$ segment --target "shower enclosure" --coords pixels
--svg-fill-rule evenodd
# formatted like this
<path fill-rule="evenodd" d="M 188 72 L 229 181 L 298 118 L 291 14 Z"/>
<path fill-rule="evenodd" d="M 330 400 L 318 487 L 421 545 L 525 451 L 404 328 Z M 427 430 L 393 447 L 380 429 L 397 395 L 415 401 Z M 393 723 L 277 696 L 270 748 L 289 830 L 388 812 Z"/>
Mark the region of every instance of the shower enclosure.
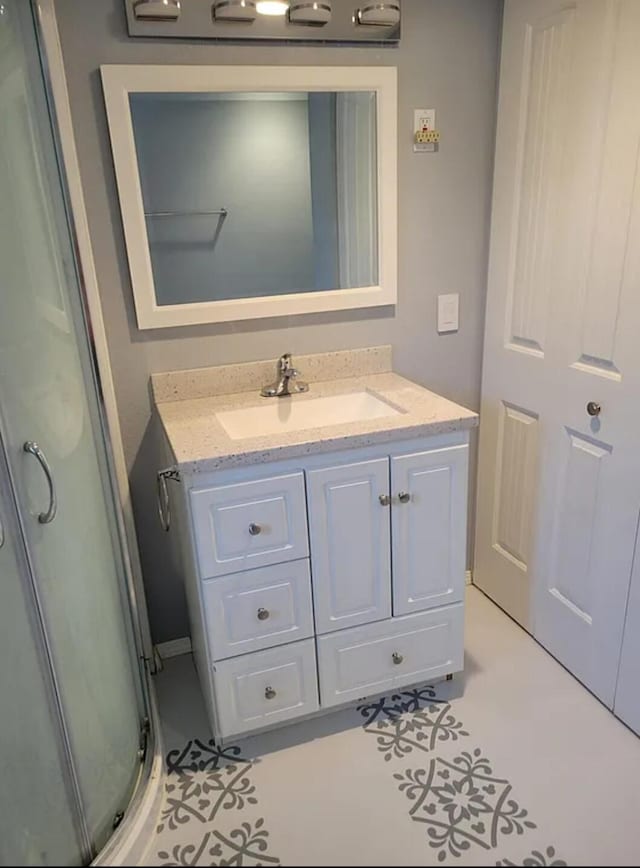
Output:
<path fill-rule="evenodd" d="M 91 862 L 118 826 L 141 774 L 147 728 L 146 687 L 128 571 L 110 469 L 110 458 L 93 360 L 90 323 L 85 318 L 82 281 L 74 252 L 74 236 L 66 205 L 63 176 L 56 155 L 56 142 L 35 18 L 28 0 L 1 0 L 0 5 L 0 865 L 79 865 Z"/>

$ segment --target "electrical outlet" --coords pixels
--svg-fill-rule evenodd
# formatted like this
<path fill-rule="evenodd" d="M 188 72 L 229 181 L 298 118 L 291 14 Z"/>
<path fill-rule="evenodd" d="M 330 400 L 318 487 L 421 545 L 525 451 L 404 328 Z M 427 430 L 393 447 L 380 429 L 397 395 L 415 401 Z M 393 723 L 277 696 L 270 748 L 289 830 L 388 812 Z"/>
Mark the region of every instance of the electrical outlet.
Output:
<path fill-rule="evenodd" d="M 414 109 L 414 132 L 417 132 L 425 130 L 435 130 L 435 109 Z"/>
<path fill-rule="evenodd" d="M 418 152 L 433 151 L 437 150 L 439 137 L 436 132 L 436 116 L 435 109 L 414 109 L 414 152 Z"/>

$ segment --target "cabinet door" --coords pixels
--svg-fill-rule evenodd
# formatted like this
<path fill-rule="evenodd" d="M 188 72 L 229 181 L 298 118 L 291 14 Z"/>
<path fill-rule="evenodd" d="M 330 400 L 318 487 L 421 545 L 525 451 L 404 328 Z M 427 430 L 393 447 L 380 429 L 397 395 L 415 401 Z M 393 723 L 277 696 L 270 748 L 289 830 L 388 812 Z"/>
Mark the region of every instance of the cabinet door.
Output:
<path fill-rule="evenodd" d="M 463 598 L 465 578 L 468 445 L 462 445 L 391 458 L 393 563 L 393 614 L 398 616 L 455 602 Z"/>
<path fill-rule="evenodd" d="M 312 577 L 316 630 L 320 634 L 387 618 L 391 613 L 390 559 L 390 507 L 381 502 L 381 496 L 388 501 L 389 489 L 389 465 L 387 457 L 375 460 L 311 471 L 307 475 L 307 485 L 312 563 Z"/>

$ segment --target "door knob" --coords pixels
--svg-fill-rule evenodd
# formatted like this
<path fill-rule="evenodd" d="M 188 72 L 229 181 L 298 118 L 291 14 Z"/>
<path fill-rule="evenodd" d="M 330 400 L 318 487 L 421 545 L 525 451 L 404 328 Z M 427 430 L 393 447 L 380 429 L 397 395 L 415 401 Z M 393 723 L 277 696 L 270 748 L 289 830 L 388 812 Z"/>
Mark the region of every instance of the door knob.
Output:
<path fill-rule="evenodd" d="M 379 501 L 382 506 L 389 506 L 391 502 L 391 497 L 387 494 L 381 494 L 383 495 L 379 495 Z"/>
<path fill-rule="evenodd" d="M 260 534 L 262 530 L 262 527 L 258 524 L 252 522 L 252 523 L 249 524 L 249 531 L 250 535 L 255 536 Z"/>
<path fill-rule="evenodd" d="M 403 655 L 395 651 L 392 655 L 392 659 L 394 664 L 396 665 L 400 665 L 403 661 Z"/>
<path fill-rule="evenodd" d="M 589 416 L 595 417 L 599 416 L 602 408 L 600 404 L 591 400 L 587 405 L 586 409 Z"/>
<path fill-rule="evenodd" d="M 275 698 L 276 696 L 276 692 L 272 687 L 268 686 L 265 690 L 265 697 L 267 700 L 271 700 Z"/>
<path fill-rule="evenodd" d="M 411 497 L 410 493 L 404 491 L 399 493 L 398 498 L 399 496 L 399 501 L 404 504 L 409 502 L 411 499 Z"/>
<path fill-rule="evenodd" d="M 268 619 L 270 615 L 270 611 L 264 608 L 259 608 L 257 612 L 257 618 L 262 621 Z"/>

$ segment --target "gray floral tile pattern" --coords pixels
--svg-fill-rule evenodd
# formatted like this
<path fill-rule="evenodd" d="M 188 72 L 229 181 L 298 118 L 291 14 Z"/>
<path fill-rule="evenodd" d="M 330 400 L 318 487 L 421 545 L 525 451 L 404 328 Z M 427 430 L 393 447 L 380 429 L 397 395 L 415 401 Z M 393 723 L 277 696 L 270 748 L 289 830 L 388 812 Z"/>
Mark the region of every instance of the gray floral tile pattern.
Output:
<path fill-rule="evenodd" d="M 525 857 L 522 863 L 515 863 L 506 859 L 496 862 L 496 866 L 513 866 L 521 864 L 524 866 L 567 866 L 566 862 L 560 859 L 556 859 L 555 847 L 549 846 L 544 853 L 534 849 L 529 856 Z"/>
<path fill-rule="evenodd" d="M 398 820 L 391 820 L 390 830 L 402 849 L 402 829 L 398 827 L 405 809 L 409 827 L 419 833 L 411 839 L 420 853 L 424 842 L 424 864 L 494 864 L 498 866 L 566 866 L 552 846 L 540 847 L 536 823 L 516 797 L 511 781 L 499 773 L 477 744 L 449 701 L 438 698 L 437 688 L 424 686 L 372 700 L 352 712 L 360 725 L 348 730 L 366 753 L 368 744 L 390 769 L 388 777 L 380 768 L 380 787 L 389 786 L 388 795 L 393 805 L 398 797 Z M 268 790 L 277 779 L 278 754 L 260 754 L 260 759 L 248 760 L 238 746 L 220 747 L 214 741 L 195 738 L 167 754 L 164 802 L 156 831 L 152 864 L 167 866 L 242 866 L 296 864 L 285 859 L 293 807 L 299 805 L 312 830 L 331 836 L 331 827 L 310 806 L 305 810 L 306 783 L 271 791 L 266 818 L 260 807 L 257 780 Z M 313 859 L 305 841 L 297 856 Z M 341 786 L 339 763 L 332 772 L 337 787 Z M 262 768 L 256 776 L 256 764 Z M 337 852 L 335 864 L 341 863 Z"/>
<path fill-rule="evenodd" d="M 281 861 L 268 853 L 269 837 L 263 816 L 250 820 L 243 816 L 230 825 L 226 817 L 227 812 L 245 811 L 258 803 L 251 777 L 253 763 L 242 757 L 239 746 L 220 748 L 211 740 L 206 742 L 193 738 L 183 748 L 169 752 L 166 759 L 165 802 L 156 831 L 163 840 L 190 823 L 205 824 L 205 828 L 194 830 L 192 841 L 185 843 L 181 841 L 157 851 L 157 864 L 178 866 L 279 865 Z"/>
<path fill-rule="evenodd" d="M 537 827 L 513 796 L 512 786 L 508 780 L 495 774 L 489 761 L 478 747 L 459 751 L 458 742 L 470 738 L 470 734 L 456 717 L 449 702 L 438 700 L 434 687 L 426 686 L 385 697 L 357 708 L 364 720 L 364 732 L 375 737 L 378 751 L 386 762 L 403 760 L 415 752 L 431 755 L 424 765 L 392 774 L 399 789 L 412 804 L 408 813 L 412 821 L 424 825 L 429 846 L 436 851 L 438 863 L 474 850 L 487 851 L 498 849 L 506 836 L 521 836 Z M 556 859 L 554 847 L 548 847 L 544 853 L 535 849 L 523 860 L 522 865 L 566 865 L 564 861 Z M 497 865 L 518 865 L 503 858 Z"/>

